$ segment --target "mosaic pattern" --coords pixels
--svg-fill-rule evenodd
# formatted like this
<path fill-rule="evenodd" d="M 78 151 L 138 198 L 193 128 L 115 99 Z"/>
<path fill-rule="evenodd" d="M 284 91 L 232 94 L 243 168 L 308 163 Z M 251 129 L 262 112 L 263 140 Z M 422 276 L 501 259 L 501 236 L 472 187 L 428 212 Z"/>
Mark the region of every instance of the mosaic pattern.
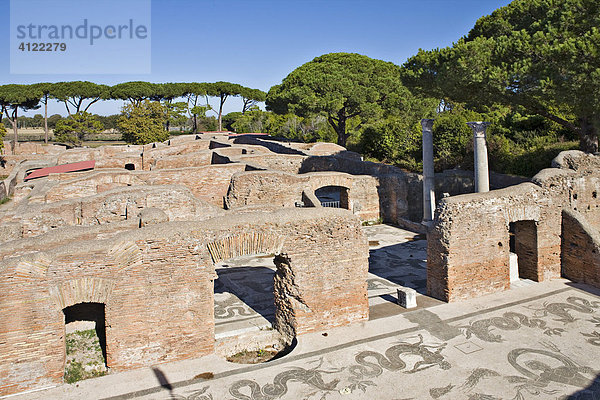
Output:
<path fill-rule="evenodd" d="M 448 320 L 428 310 L 418 310 L 427 312 L 409 320 L 419 325 L 384 337 L 366 338 L 358 342 L 323 350 L 319 356 L 297 356 L 287 363 L 271 366 L 267 363 L 256 367 L 259 373 L 247 369 L 208 381 L 180 382 L 169 396 L 164 392 L 139 397 L 206 400 L 213 399 L 271 400 L 276 399 L 357 399 L 373 398 L 390 399 L 528 399 L 600 399 L 600 360 L 598 356 L 600 316 L 600 299 L 594 295 L 567 288 L 562 290 L 507 306 L 478 311 Z M 436 319 L 454 333 L 442 341 L 431 333 L 436 331 L 430 326 L 421 326 L 417 321 L 431 321 Z"/>
<path fill-rule="evenodd" d="M 272 256 L 262 255 L 236 258 L 227 260 L 225 264 L 217 264 L 216 269 L 219 278 L 215 282 L 215 319 L 217 331 L 222 332 L 245 325 L 248 329 L 266 326 L 274 320 L 273 278 L 275 270 Z M 391 295 L 396 296 L 397 288 L 401 286 L 413 288 L 421 293 L 426 293 L 426 241 L 414 233 L 386 225 L 364 227 L 370 242 L 369 274 L 367 281 L 369 298 L 375 302 L 387 302 L 380 296 Z"/>

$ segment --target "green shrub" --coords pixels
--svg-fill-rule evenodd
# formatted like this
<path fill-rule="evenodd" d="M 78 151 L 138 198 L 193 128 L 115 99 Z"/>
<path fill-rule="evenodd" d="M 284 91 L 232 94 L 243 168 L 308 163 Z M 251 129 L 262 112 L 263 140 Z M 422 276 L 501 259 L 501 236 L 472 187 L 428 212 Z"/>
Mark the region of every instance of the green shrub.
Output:
<path fill-rule="evenodd" d="M 164 126 L 167 116 L 165 107 L 158 102 L 151 102 L 147 100 L 139 104 L 129 104 L 124 106 L 118 122 L 118 127 L 124 141 L 128 143 L 137 144 L 146 144 L 154 142 L 161 142 L 168 139 L 169 135 Z"/>
<path fill-rule="evenodd" d="M 59 120 L 56 124 L 54 131 L 54 140 L 60 142 L 67 143 L 78 146 L 85 140 L 86 136 L 100 133 L 105 129 L 97 117 L 86 112 L 78 112 L 78 113 L 71 115 L 71 117 Z"/>

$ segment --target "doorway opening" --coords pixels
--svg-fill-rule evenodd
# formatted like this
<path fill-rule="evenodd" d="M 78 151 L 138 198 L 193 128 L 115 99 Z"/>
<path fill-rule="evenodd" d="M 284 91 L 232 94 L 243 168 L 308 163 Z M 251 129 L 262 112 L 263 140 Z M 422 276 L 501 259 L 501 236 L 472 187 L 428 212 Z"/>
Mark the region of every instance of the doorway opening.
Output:
<path fill-rule="evenodd" d="M 105 312 L 105 303 L 79 303 L 63 309 L 65 324 L 65 348 L 66 352 L 65 375 L 65 382 L 70 383 L 89 378 L 105 375 L 107 371 L 106 323 Z"/>
<path fill-rule="evenodd" d="M 321 203 L 321 207 L 325 207 L 340 208 L 349 209 L 349 192 L 348 188 L 343 187 L 339 186 L 326 186 L 315 190 L 315 195 Z"/>
<path fill-rule="evenodd" d="M 510 251 L 511 281 L 522 279 L 526 279 L 538 281 L 538 267 L 537 234 L 537 227 L 535 221 L 531 220 L 514 221 L 509 224 L 509 245 Z"/>

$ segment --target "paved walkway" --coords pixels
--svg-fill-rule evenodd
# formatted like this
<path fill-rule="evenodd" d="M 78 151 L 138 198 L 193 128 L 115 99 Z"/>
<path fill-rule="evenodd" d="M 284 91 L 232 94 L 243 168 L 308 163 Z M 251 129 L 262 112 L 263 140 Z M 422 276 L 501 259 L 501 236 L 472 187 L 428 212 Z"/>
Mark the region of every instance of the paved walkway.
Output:
<path fill-rule="evenodd" d="M 327 335 L 309 334 L 301 337 L 297 346 L 290 354 L 278 360 L 258 365 L 231 364 L 214 355 L 196 359 L 102 377 L 16 397 L 20 399 L 110 398 L 119 399 L 308 399 L 552 399 L 568 397 L 592 400 L 592 391 L 600 395 L 600 293 L 588 287 L 576 286 L 563 280 L 537 284 L 464 302 L 437 305 L 372 320 L 361 325 L 330 330 Z"/>
<path fill-rule="evenodd" d="M 418 309 L 406 310 L 395 304 L 395 288 L 399 285 L 411 286 L 424 294 L 425 274 L 425 241 L 414 233 L 383 225 L 366 228 L 371 248 L 369 283 L 370 321 L 361 324 L 331 330 L 325 334 L 310 334 L 301 336 L 295 348 L 283 358 L 258 365 L 243 365 L 230 363 L 215 355 L 116 374 L 12 397 L 16 399 L 191 399 L 198 400 L 243 399 L 260 400 L 283 399 L 486 399 L 554 399 L 567 398 L 600 399 L 600 291 L 563 280 L 532 284 L 521 281 L 508 291 L 462 302 L 446 304 L 422 295 L 417 297 Z M 215 293 L 216 335 L 224 337 L 233 332 L 268 324 L 273 317 L 268 305 L 272 302 L 272 261 L 267 256 L 235 261 L 219 270 Z M 253 279 L 242 273 L 242 268 L 254 267 Z"/>

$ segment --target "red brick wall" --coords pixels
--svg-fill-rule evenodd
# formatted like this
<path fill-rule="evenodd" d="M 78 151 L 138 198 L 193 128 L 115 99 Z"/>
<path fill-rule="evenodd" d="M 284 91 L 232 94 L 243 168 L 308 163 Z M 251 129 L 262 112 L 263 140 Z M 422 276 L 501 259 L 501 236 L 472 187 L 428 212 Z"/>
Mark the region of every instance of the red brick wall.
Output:
<path fill-rule="evenodd" d="M 182 185 L 188 187 L 195 196 L 221 208 L 223 207 L 223 200 L 227 192 L 232 175 L 245 170 L 245 164 L 220 164 L 201 167 L 159 170 L 155 173 L 151 172 L 143 172 L 136 175 L 150 185 L 169 185 L 173 184 Z"/>
<path fill-rule="evenodd" d="M 535 265 L 528 265 L 527 278 L 539 281 L 560 277 L 560 209 L 544 190 L 531 183 L 526 183 L 504 189 L 489 192 L 463 195 L 442 199 L 439 205 L 434 225 L 428 232 L 428 292 L 431 296 L 447 301 L 466 299 L 508 289 L 510 285 L 509 268 L 509 223 L 519 221 L 535 221 L 537 243 L 531 250 L 537 254 L 537 260 L 532 261 Z"/>
<path fill-rule="evenodd" d="M 366 281 L 368 266 L 368 245 L 358 219 L 345 210 L 281 210 L 268 215 L 258 214 L 231 215 L 203 222 L 166 223 L 121 233 L 106 239 L 74 243 L 43 252 L 8 258 L 0 262 L 0 361 L 0 396 L 62 382 L 65 356 L 63 308 L 80 302 L 100 302 L 106 305 L 107 364 L 117 371 L 204 355 L 214 351 L 213 280 L 215 276 L 208 245 L 231 237 L 249 242 L 242 246 L 245 254 L 254 251 L 250 238 L 263 237 L 277 238 L 278 245 L 268 250 L 280 250 L 285 263 L 279 263 L 275 288 L 277 326 L 284 334 L 292 336 L 368 319 Z"/>
<path fill-rule="evenodd" d="M 561 252 L 563 276 L 576 282 L 586 283 L 600 288 L 600 234 L 596 228 L 586 220 L 584 216 L 576 211 L 567 210 L 563 211 L 562 228 L 562 250 Z"/>

